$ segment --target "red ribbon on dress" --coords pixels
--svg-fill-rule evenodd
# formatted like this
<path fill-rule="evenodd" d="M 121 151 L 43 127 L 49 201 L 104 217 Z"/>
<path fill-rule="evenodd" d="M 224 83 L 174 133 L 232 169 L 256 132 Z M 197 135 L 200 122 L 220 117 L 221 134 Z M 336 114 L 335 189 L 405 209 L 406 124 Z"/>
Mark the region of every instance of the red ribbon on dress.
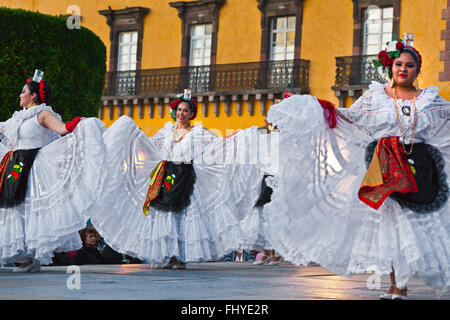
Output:
<path fill-rule="evenodd" d="M 78 116 L 74 118 L 72 119 L 74 120 L 65 123 L 65 127 L 67 131 L 72 132 L 73 132 L 78 124 L 81 120 L 82 119 Z"/>
<path fill-rule="evenodd" d="M 158 164 L 155 168 L 150 175 L 151 180 L 149 186 L 149 188 L 147 192 L 146 199 L 143 208 L 144 215 L 148 216 L 149 212 L 149 207 L 152 200 L 159 196 L 160 190 L 162 186 L 165 172 L 165 166 L 167 161 L 162 161 L 158 163 Z"/>
<path fill-rule="evenodd" d="M 0 192 L 1 192 L 3 185 L 7 165 L 13 153 L 13 151 L 10 151 L 4 155 L 0 163 Z"/>
<path fill-rule="evenodd" d="M 337 125 L 337 114 L 335 106 L 330 102 L 326 100 L 317 99 L 322 107 L 324 115 L 325 120 L 330 128 L 332 129 L 336 127 Z"/>
<path fill-rule="evenodd" d="M 372 160 L 360 187 L 358 194 L 359 199 L 366 204 L 374 209 L 378 209 L 388 196 L 394 192 L 399 192 L 404 194 L 412 192 L 417 192 L 418 188 L 409 164 L 405 155 L 403 147 L 399 140 L 399 137 L 388 137 L 380 139 L 375 149 Z"/>

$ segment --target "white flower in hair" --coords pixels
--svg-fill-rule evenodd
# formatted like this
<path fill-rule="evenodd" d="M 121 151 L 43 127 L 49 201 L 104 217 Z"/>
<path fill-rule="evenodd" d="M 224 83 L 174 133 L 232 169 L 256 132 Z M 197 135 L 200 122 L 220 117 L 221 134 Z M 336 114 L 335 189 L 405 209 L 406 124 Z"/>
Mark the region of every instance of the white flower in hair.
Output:
<path fill-rule="evenodd" d="M 396 48 L 397 44 L 398 41 L 394 40 L 392 41 L 390 41 L 387 46 L 386 51 L 389 52 L 395 52 L 399 49 Z"/>

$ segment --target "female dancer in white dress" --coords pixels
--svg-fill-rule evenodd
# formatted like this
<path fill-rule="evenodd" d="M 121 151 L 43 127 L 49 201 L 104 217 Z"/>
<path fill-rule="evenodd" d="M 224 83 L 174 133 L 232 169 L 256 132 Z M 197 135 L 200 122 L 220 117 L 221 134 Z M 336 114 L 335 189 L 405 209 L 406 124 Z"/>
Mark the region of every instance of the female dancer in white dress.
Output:
<path fill-rule="evenodd" d="M 191 126 L 190 122 L 195 118 L 197 111 L 196 104 L 187 91 L 171 103 L 171 114 L 176 124 L 168 123 L 152 137 L 147 137 L 129 117 L 123 116 L 116 121 L 106 130 L 104 137 L 107 148 L 109 182 L 102 201 L 102 206 L 90 220 L 108 244 L 118 251 L 150 261 L 154 267 L 173 268 L 186 268 L 186 262 L 196 262 L 216 259 L 240 247 L 243 241 L 243 235 L 239 225 L 239 212 L 251 210 L 259 194 L 257 184 L 261 183 L 262 173 L 259 180 L 249 183 L 242 178 L 237 184 L 253 190 L 248 201 L 237 201 L 231 192 L 230 183 L 232 167 L 226 165 L 223 157 L 228 147 L 223 143 L 224 139 L 218 137 L 201 125 Z"/>
<path fill-rule="evenodd" d="M 377 66 L 387 71 L 392 79 L 389 86 L 374 81 L 365 93 L 348 109 L 337 109 L 339 120 L 337 128 L 332 129 L 325 125 L 321 107 L 316 98 L 307 95 L 290 97 L 269 109 L 268 120 L 280 128 L 280 173 L 269 182 L 273 189 L 272 201 L 265 206 L 272 230 L 272 244 L 287 260 L 299 265 L 315 262 L 332 271 L 342 275 L 348 275 L 373 271 L 378 275 L 389 274 L 391 278 L 391 288 L 379 298 L 388 299 L 406 299 L 406 286 L 410 277 L 417 276 L 439 293 L 445 292 L 450 287 L 450 205 L 449 201 L 450 145 L 450 103 L 439 96 L 435 86 L 420 90 L 414 84 L 421 67 L 421 57 L 417 50 L 393 40 L 379 55 Z"/>
<path fill-rule="evenodd" d="M 253 263 L 256 265 L 262 265 L 266 264 L 272 266 L 278 265 L 281 260 L 281 256 L 277 255 L 270 245 L 270 229 L 268 225 L 269 221 L 263 208 L 270 201 L 272 190 L 266 183 L 265 180 L 273 175 L 279 168 L 277 167 L 278 159 L 278 148 L 279 130 L 275 128 L 265 118 L 265 125 L 261 127 L 251 127 L 240 132 L 241 136 L 237 136 L 238 139 L 247 138 L 251 145 L 256 146 L 255 150 L 246 150 L 248 155 L 256 155 L 263 158 L 246 165 L 235 165 L 230 172 L 232 182 L 237 180 L 232 178 L 245 176 L 245 181 L 260 181 L 260 174 L 264 175 L 261 184 L 255 184 L 259 193 L 258 197 L 251 212 L 247 211 L 243 211 L 240 217 L 240 226 L 245 236 L 242 248 L 246 250 L 256 250 L 261 252 L 261 258 Z M 249 192 L 254 192 L 257 190 L 243 190 L 244 185 L 234 184 L 232 190 L 235 199 L 253 199 L 253 196 L 249 197 Z"/>
<path fill-rule="evenodd" d="M 2 159 L 0 169 L 1 188 L 0 197 L 0 264 L 20 264 L 13 270 L 17 272 L 40 271 L 40 264 L 51 264 L 54 252 L 75 250 L 82 247 L 78 231 L 84 227 L 91 207 L 96 199 L 96 191 L 102 188 L 101 166 L 104 162 L 105 150 L 102 137 L 104 129 L 103 124 L 96 118 L 82 120 L 78 117 L 64 124 L 59 115 L 53 112 L 51 107 L 47 105 L 51 96 L 49 87 L 38 70 L 32 80 L 28 79 L 20 95 L 20 105 L 24 109 L 15 112 L 9 120 L 0 123 L 0 131 L 6 139 L 0 146 L 0 155 Z"/>

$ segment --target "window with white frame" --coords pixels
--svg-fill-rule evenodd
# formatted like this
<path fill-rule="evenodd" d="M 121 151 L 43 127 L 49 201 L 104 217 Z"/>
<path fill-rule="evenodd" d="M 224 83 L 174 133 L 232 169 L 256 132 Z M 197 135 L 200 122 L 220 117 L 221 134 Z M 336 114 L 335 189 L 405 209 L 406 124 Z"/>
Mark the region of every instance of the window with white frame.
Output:
<path fill-rule="evenodd" d="M 133 32 L 119 32 L 118 51 L 118 71 L 125 71 L 136 70 L 137 58 L 138 34 L 137 30 Z"/>
<path fill-rule="evenodd" d="M 212 24 L 200 24 L 196 25 L 192 25 L 191 29 L 190 62 L 190 66 L 195 66 L 210 65 L 211 57 L 212 28 Z"/>
<path fill-rule="evenodd" d="M 290 60 L 294 59 L 295 37 L 295 32 L 296 16 L 287 16 L 285 17 L 276 17 L 272 18 L 271 25 L 270 57 L 270 60 L 275 61 L 286 60 Z"/>
<path fill-rule="evenodd" d="M 120 32 L 118 40 L 118 66 L 117 70 L 119 71 L 116 81 L 117 85 L 117 95 L 134 95 L 135 93 L 137 57 L 138 34 L 137 30 L 133 32 Z"/>
<path fill-rule="evenodd" d="M 196 24 L 191 26 L 191 36 L 190 49 L 189 64 L 191 68 L 189 70 L 189 88 L 196 92 L 208 91 L 210 75 L 211 53 L 212 33 L 213 25 L 209 23 L 207 24 Z"/>
<path fill-rule="evenodd" d="M 376 55 L 379 51 L 383 49 L 387 42 L 392 41 L 393 25 L 393 19 L 394 7 L 389 7 L 381 8 L 377 6 L 369 6 L 366 11 L 364 23 L 363 46 L 363 55 Z"/>

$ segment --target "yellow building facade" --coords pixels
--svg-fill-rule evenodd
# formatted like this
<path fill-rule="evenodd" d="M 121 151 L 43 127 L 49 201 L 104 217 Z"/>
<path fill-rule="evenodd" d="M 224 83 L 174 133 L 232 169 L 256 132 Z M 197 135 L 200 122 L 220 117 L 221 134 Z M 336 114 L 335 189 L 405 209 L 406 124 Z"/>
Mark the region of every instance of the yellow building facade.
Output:
<path fill-rule="evenodd" d="M 193 97 L 198 100 L 199 110 L 195 121 L 223 135 L 254 125 L 263 125 L 267 111 L 287 90 L 311 94 L 341 106 L 348 106 L 366 90 L 370 81 L 378 79 L 370 62 L 384 40 L 394 35 L 402 37 L 406 33 L 414 38 L 413 43 L 423 56 L 423 67 L 419 79 L 421 87 L 436 85 L 444 98 L 450 101 L 450 0 L 200 0 L 182 1 L 160 0 L 117 0 L 99 1 L 78 0 L 74 9 L 74 0 L 0 0 L 0 6 L 19 8 L 54 15 L 81 16 L 81 27 L 88 28 L 98 35 L 107 48 L 107 64 L 108 72 L 99 117 L 108 127 L 123 114 L 130 115 L 147 135 L 153 135 L 170 119 L 168 107 L 169 100 L 186 88 L 191 88 Z"/>

